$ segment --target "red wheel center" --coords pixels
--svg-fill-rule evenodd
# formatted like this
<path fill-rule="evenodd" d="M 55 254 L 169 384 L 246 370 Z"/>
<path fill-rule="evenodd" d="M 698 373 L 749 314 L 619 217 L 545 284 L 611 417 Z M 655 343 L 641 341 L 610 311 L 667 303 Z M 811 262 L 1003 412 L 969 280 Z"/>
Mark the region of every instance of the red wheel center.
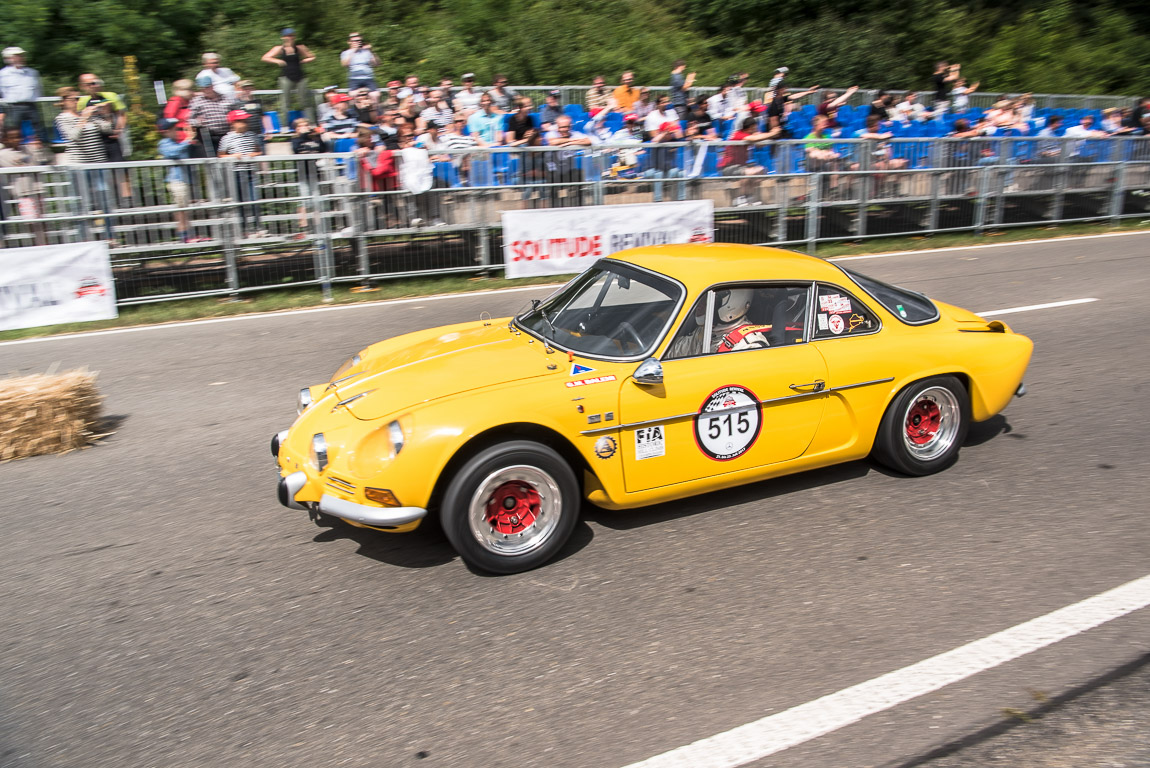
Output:
<path fill-rule="evenodd" d="M 539 515 L 541 498 L 535 489 L 517 480 L 503 484 L 495 490 L 489 498 L 486 507 L 486 520 L 497 533 L 509 535 L 523 532 L 534 524 Z"/>
<path fill-rule="evenodd" d="M 923 399 L 915 403 L 908 414 L 906 422 L 906 435 L 911 442 L 917 445 L 922 445 L 931 441 L 937 435 L 941 422 L 941 412 L 937 404 L 933 400 Z"/>

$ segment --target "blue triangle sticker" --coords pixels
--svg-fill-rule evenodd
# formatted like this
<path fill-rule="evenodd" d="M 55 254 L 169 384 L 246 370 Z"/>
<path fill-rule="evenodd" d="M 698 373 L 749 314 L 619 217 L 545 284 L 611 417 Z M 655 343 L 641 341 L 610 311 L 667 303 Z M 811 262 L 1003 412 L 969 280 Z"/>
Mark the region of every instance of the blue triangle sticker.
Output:
<path fill-rule="evenodd" d="M 573 363 L 571 368 L 570 375 L 572 376 L 586 374 L 594 371 L 595 369 L 575 363 Z"/>

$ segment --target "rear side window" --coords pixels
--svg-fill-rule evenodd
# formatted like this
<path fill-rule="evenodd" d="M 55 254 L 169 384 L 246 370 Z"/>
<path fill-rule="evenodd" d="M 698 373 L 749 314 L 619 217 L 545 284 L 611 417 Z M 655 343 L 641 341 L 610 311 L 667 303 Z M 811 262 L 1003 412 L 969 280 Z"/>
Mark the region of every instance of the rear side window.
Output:
<path fill-rule="evenodd" d="M 940 315 L 939 310 L 925 295 L 885 283 L 844 268 L 844 272 L 871 296 L 896 317 L 906 324 L 913 325 L 920 325 L 937 321 Z"/>
<path fill-rule="evenodd" d="M 836 286 L 819 283 L 815 316 L 816 325 L 814 331 L 814 339 L 827 339 L 872 333 L 880 329 L 880 324 L 870 309 L 855 297 Z"/>

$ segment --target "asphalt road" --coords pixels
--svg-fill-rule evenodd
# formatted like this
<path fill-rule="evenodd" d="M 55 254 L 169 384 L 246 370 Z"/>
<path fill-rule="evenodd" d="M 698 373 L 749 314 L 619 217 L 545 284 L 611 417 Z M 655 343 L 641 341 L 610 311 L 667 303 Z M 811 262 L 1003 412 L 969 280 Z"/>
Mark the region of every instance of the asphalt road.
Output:
<path fill-rule="evenodd" d="M 898 669 L 1150 573 L 1147 410 L 1150 235 L 855 260 L 850 267 L 978 311 L 1089 297 L 1100 301 L 1001 317 L 1037 342 L 1025 397 L 973 432 L 956 467 L 934 477 L 908 480 L 859 462 L 643 510 L 610 514 L 590 507 L 560 560 L 534 572 L 496 579 L 469 572 L 435 530 L 400 536 L 320 528 L 276 503 L 268 438 L 292 422 L 297 388 L 324 380 L 346 356 L 375 340 L 414 329 L 514 311 L 542 291 L 484 295 L 0 346 L 0 371 L 21 373 L 84 366 L 97 370 L 117 434 L 91 450 L 0 465 L 0 765 L 9 766 L 623 766 Z M 758 766 L 898 766 L 1093 679 L 1150 651 L 1150 611 L 1142 610 L 763 760 Z"/>

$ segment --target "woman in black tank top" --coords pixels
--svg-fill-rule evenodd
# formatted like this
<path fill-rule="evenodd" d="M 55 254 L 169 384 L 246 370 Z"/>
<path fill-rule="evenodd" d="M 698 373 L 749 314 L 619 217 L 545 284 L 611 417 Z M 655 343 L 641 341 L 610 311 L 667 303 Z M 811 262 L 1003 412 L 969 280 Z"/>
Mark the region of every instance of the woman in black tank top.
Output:
<path fill-rule="evenodd" d="M 281 44 L 273 47 L 262 57 L 261 61 L 281 67 L 278 83 L 281 92 L 279 120 L 281 132 L 290 133 L 292 129 L 289 123 L 290 108 L 293 95 L 299 108 L 310 121 L 315 122 L 314 100 L 308 86 L 303 65 L 315 60 L 315 56 L 305 45 L 296 43 L 294 29 L 288 28 L 281 31 Z"/>

